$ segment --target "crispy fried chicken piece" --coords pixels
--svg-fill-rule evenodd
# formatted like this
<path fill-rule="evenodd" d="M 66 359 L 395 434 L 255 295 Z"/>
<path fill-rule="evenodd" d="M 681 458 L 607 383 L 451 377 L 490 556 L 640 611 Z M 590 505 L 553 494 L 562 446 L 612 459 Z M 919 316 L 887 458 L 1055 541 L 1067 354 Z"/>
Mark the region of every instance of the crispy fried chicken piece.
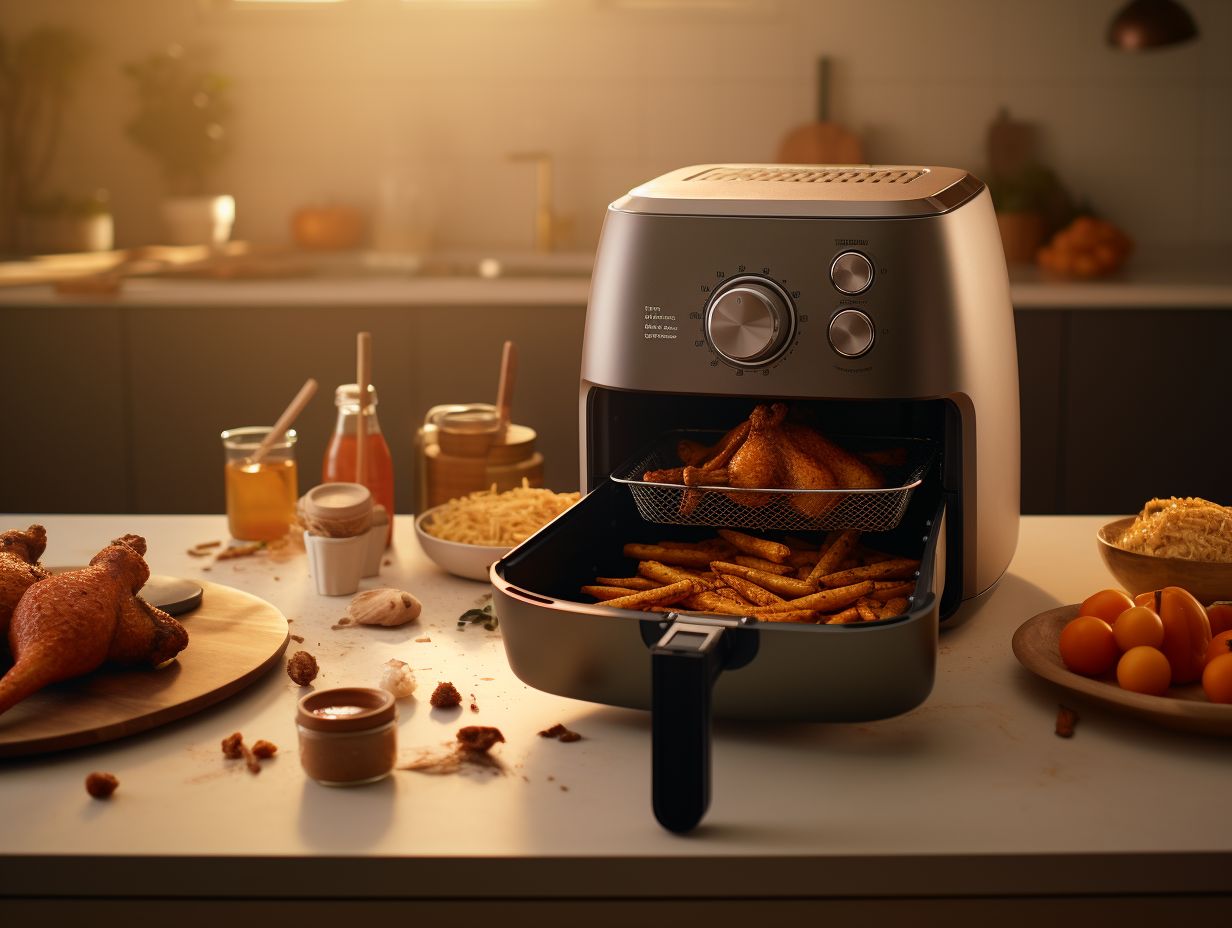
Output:
<path fill-rule="evenodd" d="M 727 467 L 729 484 L 734 487 L 749 488 L 782 488 L 783 462 L 780 447 L 784 440 L 781 429 L 787 410 L 785 404 L 772 405 L 758 404 L 750 414 L 748 435 L 732 456 Z M 763 506 L 773 501 L 773 495 L 753 493 L 727 493 L 728 498 L 739 505 L 753 508 Z"/>
<path fill-rule="evenodd" d="M 779 448 L 782 464 L 782 484 L 785 489 L 834 489 L 839 486 L 834 473 L 826 464 L 803 451 L 792 438 L 790 433 L 785 430 Z M 840 497 L 833 494 L 794 494 L 789 497 L 789 505 L 803 516 L 810 518 L 818 518 L 837 505 Z"/>
<path fill-rule="evenodd" d="M 85 568 L 55 575 L 31 585 L 13 612 L 9 638 L 15 664 L 0 680 L 0 714 L 46 685 L 89 673 L 106 662 L 155 667 L 175 656 L 188 644 L 188 634 L 177 620 L 140 599 L 136 594 L 149 578 L 149 570 L 142 556 L 146 549 L 144 538 L 128 534 L 100 551 Z"/>
<path fill-rule="evenodd" d="M 45 528 L 35 523 L 25 530 L 11 530 L 0 534 L 0 652 L 7 644 L 9 626 L 13 612 L 22 596 L 31 585 L 51 575 L 37 563 L 45 550 L 47 540 Z"/>
<path fill-rule="evenodd" d="M 833 486 L 849 490 L 879 489 L 884 485 L 877 472 L 870 464 L 845 450 L 808 426 L 789 422 L 784 425 L 784 433 L 799 449 L 831 471 L 836 482 Z"/>
<path fill-rule="evenodd" d="M 682 472 L 683 482 L 687 485 L 723 485 L 727 483 L 726 468 L 733 457 L 745 444 L 750 433 L 751 425 L 750 420 L 745 420 L 724 435 L 700 465 L 684 467 Z M 700 502 L 704 491 L 688 490 L 683 494 L 679 509 L 681 515 L 686 516 L 692 513 Z"/>

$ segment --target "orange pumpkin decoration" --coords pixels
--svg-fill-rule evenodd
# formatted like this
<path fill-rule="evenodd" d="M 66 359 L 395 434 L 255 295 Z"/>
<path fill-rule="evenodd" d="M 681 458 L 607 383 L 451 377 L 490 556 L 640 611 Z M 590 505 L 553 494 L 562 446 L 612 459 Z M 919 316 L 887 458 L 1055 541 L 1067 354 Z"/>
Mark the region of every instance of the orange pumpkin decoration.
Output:
<path fill-rule="evenodd" d="M 1160 649 L 1166 656 L 1172 669 L 1172 683 L 1177 684 L 1191 683 L 1201 678 L 1208 648 L 1212 635 L 1206 610 L 1189 592 L 1179 587 L 1172 586 L 1139 595 L 1134 601 L 1141 605 L 1148 605 L 1159 614 L 1164 624 L 1164 640 Z"/>
<path fill-rule="evenodd" d="M 292 233 L 295 244 L 301 248 L 317 251 L 336 251 L 351 250 L 359 247 L 363 240 L 365 229 L 364 215 L 358 208 L 342 205 L 308 206 L 295 211 L 292 218 Z"/>

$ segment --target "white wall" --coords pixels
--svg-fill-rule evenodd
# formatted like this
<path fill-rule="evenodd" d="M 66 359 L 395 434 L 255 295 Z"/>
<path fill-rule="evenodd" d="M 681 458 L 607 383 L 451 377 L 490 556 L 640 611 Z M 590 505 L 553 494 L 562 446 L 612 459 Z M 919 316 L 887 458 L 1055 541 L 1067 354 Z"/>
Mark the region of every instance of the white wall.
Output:
<path fill-rule="evenodd" d="M 234 148 L 217 181 L 240 202 L 236 236 L 264 242 L 287 241 L 289 216 L 299 204 L 330 199 L 374 207 L 383 177 L 412 173 L 434 200 L 436 240 L 445 245 L 529 245 L 532 239 L 533 169 L 506 159 L 516 149 L 548 149 L 557 159 L 557 208 L 576 217 L 576 244 L 593 246 L 606 204 L 640 181 L 688 162 L 773 160 L 779 140 L 795 124 L 812 119 L 815 58 L 823 52 L 833 59 L 831 116 L 860 133 L 872 162 L 948 164 L 983 170 L 985 131 L 1001 106 L 1039 126 L 1044 154 L 1073 192 L 1125 227 L 1142 243 L 1232 246 L 1232 1 L 1185 0 L 1203 32 L 1198 43 L 1134 56 L 1104 46 L 1103 31 L 1122 0 L 733 0 L 680 0 L 656 10 L 621 4 L 618 0 L 539 0 L 502 5 L 480 2 L 362 0 L 321 8 L 281 9 L 192 0 L 0 0 L 0 29 L 10 38 L 39 23 L 70 23 L 88 32 L 99 48 L 76 97 L 52 187 L 79 193 L 101 186 L 111 190 L 120 245 L 157 240 L 160 181 L 153 164 L 123 136 L 133 94 L 119 67 L 172 41 L 209 44 L 235 84 Z"/>

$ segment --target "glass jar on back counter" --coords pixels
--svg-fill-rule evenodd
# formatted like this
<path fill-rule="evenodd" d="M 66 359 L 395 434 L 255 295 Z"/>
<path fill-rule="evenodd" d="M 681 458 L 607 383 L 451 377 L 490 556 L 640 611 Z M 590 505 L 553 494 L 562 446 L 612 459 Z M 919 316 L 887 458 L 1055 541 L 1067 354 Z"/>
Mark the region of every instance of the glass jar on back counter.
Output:
<path fill-rule="evenodd" d="M 283 437 L 273 444 L 259 462 L 253 462 L 252 457 L 270 431 L 270 427 L 244 427 L 221 432 L 225 456 L 224 480 L 228 526 L 232 538 L 244 541 L 270 541 L 283 537 L 294 520 L 298 492 L 297 469 L 294 451 L 297 436 L 295 430 L 288 430 Z"/>
<path fill-rule="evenodd" d="M 394 473 L 391 453 L 380 426 L 376 411 L 378 401 L 375 386 L 368 385 L 365 413 L 366 424 L 365 467 L 364 479 L 358 479 L 356 474 L 357 424 L 359 409 L 357 384 L 344 384 L 337 387 L 335 397 L 337 412 L 335 431 L 325 451 L 322 469 L 322 482 L 346 482 L 361 483 L 369 489 L 375 503 L 384 507 L 388 516 L 387 545 L 392 536 L 394 509 Z"/>

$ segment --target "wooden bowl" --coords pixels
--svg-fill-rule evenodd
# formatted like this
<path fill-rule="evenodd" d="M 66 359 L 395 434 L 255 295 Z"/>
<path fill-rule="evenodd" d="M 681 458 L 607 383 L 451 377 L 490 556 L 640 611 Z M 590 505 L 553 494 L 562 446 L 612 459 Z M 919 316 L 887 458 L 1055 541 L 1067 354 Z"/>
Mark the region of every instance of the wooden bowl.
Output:
<path fill-rule="evenodd" d="M 1178 558 L 1158 557 L 1117 548 L 1114 542 L 1136 519 L 1132 516 L 1113 521 L 1103 526 L 1097 534 L 1099 550 L 1107 568 L 1131 596 L 1169 586 L 1178 586 L 1187 590 L 1204 605 L 1221 600 L 1232 600 L 1232 563 L 1200 561 Z"/>

